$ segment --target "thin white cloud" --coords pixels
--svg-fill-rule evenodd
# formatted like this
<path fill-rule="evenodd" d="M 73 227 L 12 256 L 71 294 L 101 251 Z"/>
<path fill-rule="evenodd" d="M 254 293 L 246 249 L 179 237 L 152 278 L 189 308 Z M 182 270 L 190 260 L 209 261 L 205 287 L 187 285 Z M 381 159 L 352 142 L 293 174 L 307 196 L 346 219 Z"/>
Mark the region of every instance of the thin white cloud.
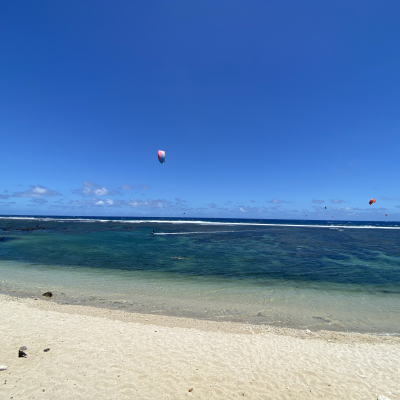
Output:
<path fill-rule="evenodd" d="M 341 199 L 330 199 L 331 203 L 335 204 L 339 204 L 345 201 Z"/>
<path fill-rule="evenodd" d="M 343 212 L 356 211 L 361 211 L 365 210 L 360 208 L 347 206 L 345 207 L 332 207 L 332 211 L 339 211 Z"/>
<path fill-rule="evenodd" d="M 270 206 L 269 208 L 270 210 L 279 211 L 281 212 L 283 210 L 278 208 L 281 206 Z"/>
<path fill-rule="evenodd" d="M 148 198 L 148 199 L 144 201 L 140 199 L 137 199 L 131 198 L 129 202 L 129 205 L 134 208 L 147 208 L 156 209 L 165 208 L 168 204 L 167 200 L 163 199 L 159 199 L 155 200 Z"/>
<path fill-rule="evenodd" d="M 128 206 L 128 202 L 124 200 L 116 199 L 117 200 L 107 199 L 103 199 L 95 197 L 94 197 L 90 199 L 80 200 L 71 200 L 67 203 L 73 208 L 77 207 L 81 209 L 84 208 L 98 207 L 100 206 L 115 207 Z"/>
<path fill-rule="evenodd" d="M 31 204 L 39 205 L 43 205 L 49 202 L 47 201 L 49 200 L 47 200 L 43 198 L 42 198 L 34 197 L 36 198 L 31 198 L 30 200 Z"/>
<path fill-rule="evenodd" d="M 84 181 L 82 185 L 82 188 L 71 191 L 75 194 L 77 194 L 81 195 L 85 197 L 94 196 L 100 196 L 113 195 L 119 193 L 116 191 L 111 191 L 109 190 L 105 187 L 89 181 Z"/>
<path fill-rule="evenodd" d="M 123 185 L 122 185 L 121 189 L 124 190 L 133 190 L 134 188 L 135 187 L 129 184 L 125 184 Z"/>
<path fill-rule="evenodd" d="M 254 207 L 241 205 L 234 209 L 235 212 L 244 213 L 262 213 L 267 211 L 268 209 L 264 207 Z"/>
<path fill-rule="evenodd" d="M 272 199 L 266 202 L 269 203 L 278 204 L 285 203 L 289 203 L 288 201 L 276 199 Z"/>
<path fill-rule="evenodd" d="M 37 198 L 46 197 L 61 196 L 60 192 L 54 191 L 41 185 L 32 185 L 29 187 L 31 188 L 24 191 L 15 192 L 11 194 L 1 195 L 0 194 L 0 198 L 5 199 L 7 199 L 11 197 L 28 198 Z"/>
<path fill-rule="evenodd" d="M 325 200 L 320 200 L 314 199 L 313 198 L 312 203 L 321 204 L 325 203 Z"/>

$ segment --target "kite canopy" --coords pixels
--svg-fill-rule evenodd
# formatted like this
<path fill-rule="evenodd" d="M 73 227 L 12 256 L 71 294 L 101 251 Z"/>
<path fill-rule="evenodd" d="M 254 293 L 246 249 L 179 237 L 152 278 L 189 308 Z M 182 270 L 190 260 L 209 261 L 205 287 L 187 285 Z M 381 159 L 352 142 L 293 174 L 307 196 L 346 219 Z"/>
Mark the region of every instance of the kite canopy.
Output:
<path fill-rule="evenodd" d="M 373 197 L 369 202 L 369 205 L 373 205 L 371 204 L 376 203 L 376 201 Z"/>
<path fill-rule="evenodd" d="M 158 153 L 158 159 L 161 164 L 164 164 L 165 162 L 165 151 L 159 150 Z"/>

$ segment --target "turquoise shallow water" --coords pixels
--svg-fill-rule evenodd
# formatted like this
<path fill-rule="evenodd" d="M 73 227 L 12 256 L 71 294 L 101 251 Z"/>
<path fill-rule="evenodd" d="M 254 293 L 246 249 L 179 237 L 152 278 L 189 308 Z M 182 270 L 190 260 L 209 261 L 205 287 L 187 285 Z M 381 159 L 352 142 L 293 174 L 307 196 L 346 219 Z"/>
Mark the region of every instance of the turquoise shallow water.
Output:
<path fill-rule="evenodd" d="M 89 219 L 62 218 L 0 219 L 0 290 L 6 293 L 38 296 L 49 290 L 55 293 L 55 301 L 161 314 L 307 328 L 396 334 L 400 333 L 400 230 L 398 224 L 292 221 L 197 220 Z M 46 229 L 21 230 L 38 227 Z"/>

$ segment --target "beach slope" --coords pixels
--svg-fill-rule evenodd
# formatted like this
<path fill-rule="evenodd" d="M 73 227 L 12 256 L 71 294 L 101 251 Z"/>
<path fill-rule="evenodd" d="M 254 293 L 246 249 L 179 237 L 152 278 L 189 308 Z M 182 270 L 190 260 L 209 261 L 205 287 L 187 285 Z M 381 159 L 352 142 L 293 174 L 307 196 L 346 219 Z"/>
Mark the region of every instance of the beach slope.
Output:
<path fill-rule="evenodd" d="M 0 371 L 1 399 L 226 399 L 369 399 L 375 399 L 382 394 L 392 400 L 400 398 L 400 338 L 321 331 L 313 332 L 272 327 L 207 321 L 151 315 L 143 315 L 82 306 L 58 304 L 52 300 L 21 298 L 0 295 L 0 364 L 7 366 L 6 370 Z M 27 358 L 17 356 L 20 346 L 26 346 Z"/>

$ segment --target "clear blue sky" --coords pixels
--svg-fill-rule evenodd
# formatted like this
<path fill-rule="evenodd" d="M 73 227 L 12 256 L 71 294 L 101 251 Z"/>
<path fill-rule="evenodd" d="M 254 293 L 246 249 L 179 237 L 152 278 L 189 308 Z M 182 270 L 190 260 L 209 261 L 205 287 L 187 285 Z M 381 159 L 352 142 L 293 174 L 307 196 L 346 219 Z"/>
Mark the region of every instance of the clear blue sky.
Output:
<path fill-rule="evenodd" d="M 3 1 L 0 6 L 0 132 L 1 142 L 0 214 L 24 214 L 273 218 L 357 219 L 382 220 L 400 220 L 400 1 L 234 1 L 100 1 L 41 1 Z M 157 153 L 160 149 L 166 151 L 166 165 L 158 164 Z M 372 196 L 377 201 L 373 206 L 367 204 Z"/>

